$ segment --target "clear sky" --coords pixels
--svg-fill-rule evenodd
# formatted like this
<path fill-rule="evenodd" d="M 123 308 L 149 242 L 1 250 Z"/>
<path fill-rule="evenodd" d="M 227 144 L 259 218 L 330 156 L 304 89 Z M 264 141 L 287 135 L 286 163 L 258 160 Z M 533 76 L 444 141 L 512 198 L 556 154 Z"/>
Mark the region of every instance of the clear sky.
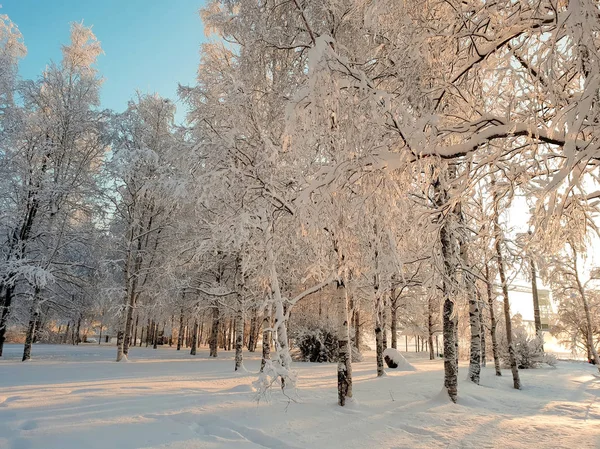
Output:
<path fill-rule="evenodd" d="M 178 108 L 177 118 L 180 122 L 185 114 L 184 107 L 176 98 L 177 83 L 193 85 L 198 66 L 200 45 L 205 39 L 202 23 L 198 14 L 199 8 L 203 6 L 203 0 L 0 0 L 0 14 L 7 14 L 18 27 L 23 35 L 29 53 L 21 62 L 19 71 L 22 78 L 30 79 L 38 77 L 50 60 L 61 61 L 61 45 L 69 42 L 69 23 L 83 21 L 86 26 L 92 25 L 94 33 L 101 43 L 105 54 L 100 56 L 97 66 L 101 74 L 105 79 L 101 95 L 102 107 L 123 111 L 137 89 L 143 92 L 156 93 L 176 101 Z"/>

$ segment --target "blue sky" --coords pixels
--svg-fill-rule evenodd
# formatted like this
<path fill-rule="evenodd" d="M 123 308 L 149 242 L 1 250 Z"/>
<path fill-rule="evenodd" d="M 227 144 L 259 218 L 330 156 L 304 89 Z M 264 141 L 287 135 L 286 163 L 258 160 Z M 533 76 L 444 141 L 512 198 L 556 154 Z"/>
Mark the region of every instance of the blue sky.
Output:
<path fill-rule="evenodd" d="M 100 57 L 97 66 L 105 80 L 101 95 L 102 107 L 123 111 L 137 88 L 143 92 L 156 92 L 163 96 L 176 100 L 177 83 L 193 85 L 199 61 L 199 48 L 205 37 L 198 11 L 204 0 L 1 0 L 0 14 L 7 14 L 18 27 L 23 35 L 29 53 L 21 62 L 19 71 L 22 78 L 37 78 L 50 60 L 61 61 L 61 45 L 69 42 L 69 23 L 83 20 L 86 26 L 93 25 L 93 30 L 102 45 L 105 54 Z M 185 113 L 182 103 L 176 101 L 178 108 L 177 119 L 181 122 Z"/>

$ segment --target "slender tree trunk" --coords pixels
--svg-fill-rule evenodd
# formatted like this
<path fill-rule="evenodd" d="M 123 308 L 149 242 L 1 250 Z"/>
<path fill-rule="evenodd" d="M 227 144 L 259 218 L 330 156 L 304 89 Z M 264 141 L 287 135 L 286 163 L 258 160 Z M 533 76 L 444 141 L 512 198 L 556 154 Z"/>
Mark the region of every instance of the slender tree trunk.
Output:
<path fill-rule="evenodd" d="M 181 350 L 182 344 L 183 346 L 184 328 L 184 311 L 183 306 L 180 311 L 179 329 L 178 334 L 177 347 L 177 351 Z"/>
<path fill-rule="evenodd" d="M 390 324 L 391 342 L 391 346 L 393 349 L 397 349 L 397 311 L 398 305 L 397 307 L 398 297 L 394 288 L 390 293 L 390 316 L 391 320 Z"/>
<path fill-rule="evenodd" d="M 495 371 L 496 376 L 502 376 L 500 365 L 499 351 L 496 332 L 497 326 L 497 320 L 495 316 L 495 302 L 492 290 L 492 283 L 490 271 L 488 262 L 485 266 L 486 286 L 487 296 L 489 308 L 490 322 L 490 333 L 492 345 L 492 353 L 494 361 Z"/>
<path fill-rule="evenodd" d="M 133 313 L 135 305 L 135 296 L 132 292 L 129 296 L 126 311 L 126 317 L 124 333 L 123 348 L 123 354 L 127 357 L 131 341 L 131 337 L 133 320 Z"/>
<path fill-rule="evenodd" d="M 196 355 L 197 351 L 198 337 L 198 329 L 199 327 L 197 318 L 196 320 L 195 318 L 194 323 L 192 336 L 191 349 L 190 354 L 192 355 Z"/>
<path fill-rule="evenodd" d="M 198 345 L 202 347 L 204 335 L 204 328 L 205 312 L 203 312 L 202 315 L 201 319 L 200 326 L 198 341 Z"/>
<path fill-rule="evenodd" d="M 539 297 L 537 285 L 537 272 L 534 260 L 531 257 L 530 261 L 531 275 L 532 292 L 534 311 L 534 320 L 536 337 L 538 337 L 541 343 L 541 348 L 543 352 L 544 350 L 543 346 L 544 340 L 540 312 Z"/>
<path fill-rule="evenodd" d="M 63 339 L 63 343 L 66 344 L 67 344 L 68 340 L 68 337 L 71 323 L 69 320 L 68 322 Z"/>
<path fill-rule="evenodd" d="M 220 316 L 219 309 L 217 306 L 213 306 L 213 311 L 212 324 L 210 337 L 209 344 L 210 351 L 209 352 L 210 357 L 217 357 L 218 353 L 218 334 L 220 322 Z"/>
<path fill-rule="evenodd" d="M 271 307 L 270 305 L 263 310 L 262 333 L 262 355 L 260 371 L 262 373 L 267 362 L 270 358 L 271 334 L 270 327 L 271 329 Z"/>
<path fill-rule="evenodd" d="M 5 284 L 0 286 L 0 290 L 3 294 L 3 298 L 0 316 L 0 358 L 3 353 L 3 349 L 6 338 L 6 333 L 8 325 L 8 320 L 11 308 L 14 290 L 13 285 Z"/>
<path fill-rule="evenodd" d="M 136 316 L 134 327 L 134 333 L 132 345 L 133 346 L 135 347 L 137 343 L 138 326 L 139 316 L 139 312 Z"/>
<path fill-rule="evenodd" d="M 383 354 L 384 350 L 383 345 L 382 318 L 382 310 L 381 297 L 376 289 L 375 294 L 375 328 L 376 350 L 376 355 L 377 377 L 380 377 L 384 375 L 384 367 Z"/>
<path fill-rule="evenodd" d="M 593 360 L 599 372 L 600 372 L 600 358 L 595 346 L 593 332 L 593 325 L 586 292 L 581 282 L 578 270 L 577 260 L 578 254 L 574 245 L 570 241 L 569 243 L 573 252 L 573 270 L 574 272 L 578 290 L 582 301 L 586 318 L 586 330 L 587 344 L 591 353 L 589 360 Z"/>
<path fill-rule="evenodd" d="M 470 359 L 469 364 L 468 379 L 475 384 L 479 384 L 480 380 L 481 364 L 481 328 L 479 302 L 476 293 L 474 280 L 472 275 L 467 270 L 471 269 L 466 243 L 461 240 L 460 247 L 460 253 L 464 268 L 463 275 L 464 286 L 468 296 L 469 312 L 470 338 Z"/>
<path fill-rule="evenodd" d="M 477 292 L 477 299 L 479 303 L 479 313 L 480 331 L 481 359 L 481 366 L 484 367 L 486 366 L 486 347 L 485 330 L 483 310 L 483 303 L 481 300 L 480 294 L 481 293 Z"/>
<path fill-rule="evenodd" d="M 495 197 L 494 205 L 495 209 L 494 222 L 496 237 L 495 245 L 498 269 L 501 283 L 504 301 L 504 312 L 506 332 L 508 347 L 509 359 L 513 380 L 513 386 L 516 390 L 521 388 L 520 380 L 518 370 L 514 345 L 512 337 L 512 325 L 510 313 L 510 308 L 508 288 L 505 272 L 501 245 L 502 235 L 499 227 L 498 212 L 498 199 Z"/>
<path fill-rule="evenodd" d="M 355 322 L 355 345 L 358 351 L 360 352 L 361 342 L 361 331 L 360 314 L 360 310 L 356 304 L 355 308 L 355 312 L 354 316 Z"/>
<path fill-rule="evenodd" d="M 241 289 L 237 296 L 237 304 L 235 322 L 235 366 L 234 371 L 242 370 L 243 366 L 243 355 L 244 333 L 244 306 L 241 291 Z M 240 285 L 241 288 L 241 282 Z"/>
<path fill-rule="evenodd" d="M 31 352 L 35 331 L 37 321 L 38 322 L 40 315 L 40 291 L 38 287 L 36 287 L 34 293 L 33 299 L 33 303 L 30 310 L 30 315 L 26 338 L 24 346 L 24 350 L 23 354 L 22 361 L 28 361 L 31 357 Z"/>
<path fill-rule="evenodd" d="M 158 322 L 154 322 L 153 330 L 152 335 L 152 341 L 153 349 L 157 349 L 158 341 L 158 332 L 159 334 L 158 326 Z"/>
<path fill-rule="evenodd" d="M 81 316 L 78 317 L 76 332 L 76 345 L 80 345 L 78 344 L 81 343 L 80 331 L 81 327 Z"/>
<path fill-rule="evenodd" d="M 254 352 L 254 337 L 256 322 L 256 311 L 253 311 L 251 316 L 249 329 L 248 336 L 248 341 L 247 348 L 249 352 Z"/>
<path fill-rule="evenodd" d="M 337 288 L 339 314 L 338 329 L 338 365 L 337 369 L 338 379 L 338 403 L 341 407 L 345 405 L 347 397 L 352 397 L 352 375 L 351 356 L 348 317 L 348 299 L 346 289 L 343 282 L 337 281 Z"/>
<path fill-rule="evenodd" d="M 433 318 L 434 310 L 433 311 L 434 304 L 434 300 L 431 294 L 428 299 L 428 324 L 427 322 L 428 330 L 429 352 L 429 356 L 430 360 L 434 360 L 435 358 L 433 345 L 434 327 L 434 322 Z"/>
<path fill-rule="evenodd" d="M 383 294 L 382 313 L 382 340 L 383 350 L 387 349 L 388 347 L 387 328 L 387 309 L 388 301 L 387 294 Z"/>

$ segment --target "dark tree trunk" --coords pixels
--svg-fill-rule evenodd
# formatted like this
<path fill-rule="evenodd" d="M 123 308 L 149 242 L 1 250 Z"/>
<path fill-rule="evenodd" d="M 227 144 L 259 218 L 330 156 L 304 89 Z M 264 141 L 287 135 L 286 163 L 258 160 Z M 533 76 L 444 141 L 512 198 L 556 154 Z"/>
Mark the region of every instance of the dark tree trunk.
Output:
<path fill-rule="evenodd" d="M 63 339 L 63 343 L 66 344 L 67 344 L 68 340 L 68 337 L 71 323 L 69 320 L 68 322 Z"/>
<path fill-rule="evenodd" d="M 39 320 L 40 316 L 40 307 L 39 288 L 36 287 L 34 292 L 33 303 L 30 310 L 30 314 L 28 327 L 24 346 L 24 350 L 22 360 L 23 361 L 29 360 L 31 357 L 31 351 L 35 333 L 36 324 Z"/>
<path fill-rule="evenodd" d="M 6 338 L 6 333 L 8 325 L 8 321 L 9 315 L 11 308 L 13 296 L 13 286 L 6 284 L 0 290 L 3 294 L 2 309 L 0 315 L 0 358 L 3 353 L 3 348 Z"/>
<path fill-rule="evenodd" d="M 210 357 L 217 357 L 218 353 L 218 334 L 220 322 L 220 315 L 218 307 L 214 305 L 213 311 L 212 324 L 210 337 L 209 342 L 210 351 L 209 353 Z"/>
<path fill-rule="evenodd" d="M 500 227 L 499 229 L 497 203 L 499 199 L 495 198 L 495 212 L 494 221 L 496 236 L 495 246 L 497 259 L 498 270 L 502 287 L 504 302 L 504 312 L 506 335 L 508 346 L 509 359 L 513 380 L 513 387 L 516 389 L 520 389 L 521 387 L 516 358 L 515 350 L 512 333 L 512 325 L 510 313 L 510 307 L 507 280 L 504 269 L 503 258 L 501 244 L 502 237 Z"/>
<path fill-rule="evenodd" d="M 81 323 L 81 317 L 80 315 L 77 322 L 76 335 L 76 345 L 80 345 L 79 344 L 81 341 L 80 333 Z"/>
<path fill-rule="evenodd" d="M 137 342 L 138 326 L 139 316 L 139 312 L 136 316 L 134 327 L 134 331 L 133 338 L 132 346 L 136 346 Z"/>
<path fill-rule="evenodd" d="M 158 326 L 158 322 L 156 322 L 154 323 L 153 334 L 153 342 L 152 340 L 153 345 L 153 349 L 157 349 L 158 341 L 158 337 L 159 331 Z"/>
<path fill-rule="evenodd" d="M 431 294 L 428 300 L 428 324 L 427 322 L 428 330 L 429 352 L 429 356 L 430 360 L 434 360 L 435 358 L 433 346 L 434 325 L 433 316 L 434 311 L 433 308 L 434 300 Z"/>
<path fill-rule="evenodd" d="M 355 345 L 358 351 L 360 352 L 361 344 L 361 331 L 360 314 L 360 310 L 356 304 L 356 306 L 354 315 L 355 327 Z"/>
<path fill-rule="evenodd" d="M 178 329 L 177 351 L 181 350 L 183 344 L 184 332 L 184 311 L 183 306 L 180 311 L 179 330 Z"/>
<path fill-rule="evenodd" d="M 492 345 L 492 353 L 494 361 L 495 371 L 496 376 L 501 376 L 500 360 L 499 355 L 499 351 L 496 332 L 497 326 L 497 320 L 495 316 L 495 302 L 492 290 L 492 284 L 489 264 L 486 263 L 485 267 L 486 285 L 486 289 L 489 308 L 490 322 L 490 333 Z"/>
<path fill-rule="evenodd" d="M 190 354 L 192 355 L 196 355 L 197 350 L 198 336 L 198 327 L 199 327 L 197 318 L 196 320 L 195 318 L 194 323 L 192 336 L 191 349 Z"/>
<path fill-rule="evenodd" d="M 480 296 L 480 292 L 477 292 L 477 299 L 479 303 L 479 311 L 480 333 L 481 357 L 481 366 L 484 367 L 486 366 L 486 347 L 485 330 L 483 310 L 483 303 Z"/>

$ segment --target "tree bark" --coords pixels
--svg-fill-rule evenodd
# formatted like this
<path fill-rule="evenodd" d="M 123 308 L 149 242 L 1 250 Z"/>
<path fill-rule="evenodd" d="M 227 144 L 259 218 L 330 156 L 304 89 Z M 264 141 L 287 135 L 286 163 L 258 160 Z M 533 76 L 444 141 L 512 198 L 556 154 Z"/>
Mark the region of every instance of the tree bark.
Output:
<path fill-rule="evenodd" d="M 0 290 L 3 294 L 2 311 L 0 315 L 0 358 L 3 353 L 3 349 L 6 337 L 6 333 L 8 325 L 8 320 L 11 308 L 13 296 L 13 292 L 14 288 L 12 285 L 6 284 Z"/>
<path fill-rule="evenodd" d="M 573 244 L 569 242 L 573 252 L 573 268 L 578 289 L 583 305 L 586 318 L 587 336 L 587 344 L 591 353 L 591 360 L 593 360 L 599 372 L 600 372 L 600 358 L 595 346 L 593 334 L 593 325 L 586 293 L 580 278 L 578 271 L 577 260 L 578 254 Z"/>
<path fill-rule="evenodd" d="M 196 320 L 195 318 L 194 323 L 192 336 L 191 349 L 190 354 L 192 355 L 196 355 L 197 350 L 198 338 L 198 329 L 199 327 L 197 318 Z"/>
<path fill-rule="evenodd" d="M 180 310 L 180 314 L 179 327 L 177 345 L 177 351 L 181 350 L 182 344 L 183 346 L 184 330 L 184 311 L 183 306 Z"/>
<path fill-rule="evenodd" d="M 466 244 L 464 241 L 460 241 L 460 253 L 463 265 L 463 277 L 464 287 L 468 297 L 469 311 L 470 339 L 470 359 L 469 364 L 468 379 L 475 384 L 479 384 L 480 380 L 481 364 L 481 329 L 479 301 L 476 295 L 475 283 L 473 277 L 468 270 L 471 268 Z"/>
<path fill-rule="evenodd" d="M 502 376 L 500 365 L 499 351 L 496 332 L 497 326 L 497 320 L 495 316 L 495 302 L 492 290 L 492 283 L 490 271 L 488 262 L 485 266 L 486 286 L 487 296 L 489 308 L 490 322 L 490 333 L 492 345 L 492 353 L 494 361 L 495 371 L 496 376 Z"/>
<path fill-rule="evenodd" d="M 34 292 L 33 301 L 30 311 L 30 315 L 26 338 L 24 346 L 24 350 L 23 354 L 22 361 L 28 361 L 31 357 L 31 351 L 36 327 L 36 323 L 37 323 L 40 317 L 40 291 L 38 287 L 36 287 Z"/>
<path fill-rule="evenodd" d="M 220 322 L 220 315 L 218 306 L 215 305 L 213 308 L 213 312 L 211 332 L 209 342 L 209 353 L 210 357 L 217 357 L 218 353 L 218 334 Z"/>
<path fill-rule="evenodd" d="M 244 316 L 243 301 L 240 294 L 238 294 L 235 324 L 235 366 L 234 371 L 242 370 L 243 366 L 243 351 L 244 329 Z"/>
<path fill-rule="evenodd" d="M 338 386 L 338 403 L 341 407 L 345 405 L 347 397 L 352 397 L 352 375 L 351 356 L 348 317 L 348 299 L 345 286 L 341 280 L 337 282 L 338 307 L 339 311 L 338 324 L 338 364 L 337 368 Z"/>
<path fill-rule="evenodd" d="M 534 260 L 530 258 L 531 277 L 532 291 L 534 311 L 534 320 L 536 337 L 540 338 L 541 348 L 543 352 L 544 350 L 543 346 L 544 340 L 540 312 L 539 297 L 537 285 L 537 272 Z"/>
<path fill-rule="evenodd" d="M 494 200 L 494 206 L 495 210 L 494 221 L 495 231 L 496 237 L 495 246 L 498 270 L 502 287 L 504 302 L 503 306 L 504 311 L 506 334 L 508 347 L 509 359 L 513 380 L 513 387 L 516 389 L 520 389 L 521 387 L 516 358 L 515 350 L 512 337 L 512 325 L 510 313 L 510 308 L 508 288 L 505 272 L 501 245 L 502 237 L 501 231 L 499 226 L 498 211 L 498 199 L 495 195 Z"/>
<path fill-rule="evenodd" d="M 355 309 L 354 317 L 355 325 L 354 323 L 355 331 L 355 345 L 357 349 L 360 353 L 361 350 L 360 348 L 361 346 L 361 331 L 360 314 L 360 310 L 356 304 Z"/>
<path fill-rule="evenodd" d="M 271 330 L 270 332 L 271 324 L 271 307 L 269 306 L 265 308 L 263 314 L 262 329 L 262 355 L 260 371 L 262 373 L 267 362 L 267 360 L 270 360 Z"/>
<path fill-rule="evenodd" d="M 434 300 L 431 294 L 428 299 L 428 332 L 429 352 L 429 356 L 430 360 L 434 360 L 435 358 L 433 345 L 434 327 L 434 323 L 433 319 L 434 309 L 433 311 Z"/>
<path fill-rule="evenodd" d="M 486 347 L 485 330 L 483 310 L 483 303 L 480 296 L 479 292 L 477 292 L 477 299 L 479 303 L 479 314 L 480 330 L 481 360 L 481 366 L 484 367 L 486 366 Z"/>
<path fill-rule="evenodd" d="M 387 315 L 388 301 L 387 294 L 383 294 L 382 309 L 382 340 L 383 350 L 387 349 L 388 347 L 387 328 Z"/>

